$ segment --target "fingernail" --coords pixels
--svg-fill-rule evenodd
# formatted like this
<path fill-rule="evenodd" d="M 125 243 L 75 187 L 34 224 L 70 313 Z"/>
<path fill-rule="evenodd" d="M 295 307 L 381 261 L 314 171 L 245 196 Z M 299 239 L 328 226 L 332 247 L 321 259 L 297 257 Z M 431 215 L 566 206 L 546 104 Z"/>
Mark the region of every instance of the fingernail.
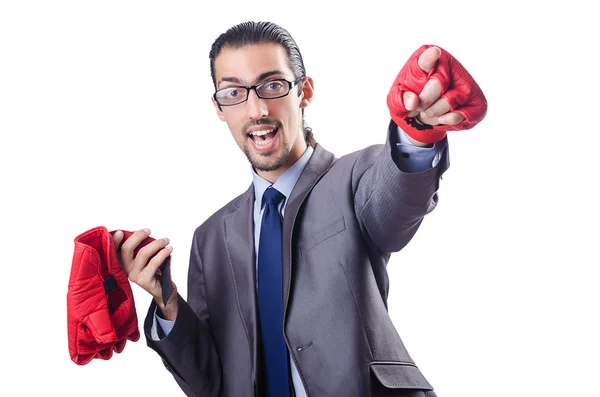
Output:
<path fill-rule="evenodd" d="M 428 117 L 424 111 L 420 113 L 421 118 L 428 118 Z"/>
<path fill-rule="evenodd" d="M 166 249 L 170 251 L 174 250 L 173 249 L 173 247 L 171 246 L 167 246 Z"/>
<path fill-rule="evenodd" d="M 148 234 L 150 234 L 151 230 L 149 228 L 145 228 L 141 230 Z"/>
<path fill-rule="evenodd" d="M 444 117 L 442 116 L 438 118 L 438 122 L 440 123 L 444 123 L 445 121 Z"/>
<path fill-rule="evenodd" d="M 167 245 L 170 241 L 169 238 L 163 238 L 163 240 Z"/>

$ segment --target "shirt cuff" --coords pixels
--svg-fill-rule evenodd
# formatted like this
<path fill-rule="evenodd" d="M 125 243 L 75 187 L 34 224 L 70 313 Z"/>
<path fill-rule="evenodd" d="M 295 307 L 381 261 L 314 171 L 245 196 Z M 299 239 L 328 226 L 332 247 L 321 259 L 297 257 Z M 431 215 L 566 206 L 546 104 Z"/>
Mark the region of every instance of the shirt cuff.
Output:
<path fill-rule="evenodd" d="M 399 127 L 397 127 L 397 139 L 395 149 L 398 155 L 393 157 L 397 159 L 397 164 L 400 170 L 410 173 L 423 172 L 435 166 L 440 160 L 443 147 L 443 141 L 438 142 L 428 147 L 423 147 L 417 146 L 410 141 L 403 130 Z"/>
<path fill-rule="evenodd" d="M 173 328 L 175 321 L 166 320 L 159 317 L 156 312 L 157 308 L 155 308 L 155 312 L 153 318 L 153 322 L 151 330 L 151 336 L 153 340 L 157 341 L 166 338 Z"/>

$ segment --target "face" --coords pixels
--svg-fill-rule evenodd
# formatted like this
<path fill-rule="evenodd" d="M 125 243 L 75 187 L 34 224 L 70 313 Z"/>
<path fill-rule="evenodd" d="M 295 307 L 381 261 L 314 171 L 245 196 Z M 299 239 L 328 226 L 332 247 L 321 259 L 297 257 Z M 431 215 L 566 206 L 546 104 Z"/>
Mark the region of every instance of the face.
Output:
<path fill-rule="evenodd" d="M 274 99 L 260 99 L 254 90 L 250 91 L 247 101 L 233 106 L 223 106 L 221 110 L 213 99 L 219 118 L 226 122 L 236 142 L 258 173 L 281 173 L 295 162 L 303 154 L 307 147 L 304 139 L 301 110 L 312 101 L 313 86 L 312 79 L 307 77 L 296 86 L 292 88 L 287 96 Z M 245 46 L 237 49 L 224 48 L 215 60 L 215 77 L 218 89 L 234 86 L 248 86 L 276 79 L 296 80 L 288 64 L 287 54 L 282 46 L 270 43 Z"/>

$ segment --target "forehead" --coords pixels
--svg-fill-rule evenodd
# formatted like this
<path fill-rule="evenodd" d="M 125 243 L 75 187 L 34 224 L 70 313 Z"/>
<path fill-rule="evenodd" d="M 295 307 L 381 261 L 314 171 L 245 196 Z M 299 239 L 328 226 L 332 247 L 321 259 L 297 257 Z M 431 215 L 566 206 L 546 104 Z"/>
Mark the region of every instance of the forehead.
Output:
<path fill-rule="evenodd" d="M 223 77 L 234 77 L 246 84 L 253 84 L 257 82 L 256 80 L 261 74 L 277 70 L 283 72 L 283 77 L 293 78 L 293 74 L 289 66 L 288 58 L 284 49 L 281 45 L 273 43 L 263 43 L 244 46 L 239 48 L 224 48 L 215 59 L 215 76 L 217 85 Z"/>

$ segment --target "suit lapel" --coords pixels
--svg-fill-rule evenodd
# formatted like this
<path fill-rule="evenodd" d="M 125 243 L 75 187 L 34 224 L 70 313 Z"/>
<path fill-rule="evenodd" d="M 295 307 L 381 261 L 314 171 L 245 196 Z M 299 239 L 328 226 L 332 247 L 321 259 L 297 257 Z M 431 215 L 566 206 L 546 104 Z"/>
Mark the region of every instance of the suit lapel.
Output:
<path fill-rule="evenodd" d="M 285 213 L 283 221 L 283 279 L 284 287 L 283 291 L 284 301 L 284 320 L 286 317 L 288 300 L 291 286 L 292 266 L 292 244 L 294 225 L 300 208 L 305 199 L 313 187 L 334 163 L 335 156 L 317 144 L 315 150 L 293 189 L 285 209 Z"/>
<path fill-rule="evenodd" d="M 236 211 L 224 217 L 224 231 L 229 259 L 229 263 L 233 276 L 237 299 L 238 309 L 242 317 L 251 349 L 253 371 L 256 375 L 258 346 L 257 323 L 257 301 L 255 284 L 256 276 L 254 241 L 254 227 L 253 216 L 254 190 L 252 184 L 238 202 Z"/>

